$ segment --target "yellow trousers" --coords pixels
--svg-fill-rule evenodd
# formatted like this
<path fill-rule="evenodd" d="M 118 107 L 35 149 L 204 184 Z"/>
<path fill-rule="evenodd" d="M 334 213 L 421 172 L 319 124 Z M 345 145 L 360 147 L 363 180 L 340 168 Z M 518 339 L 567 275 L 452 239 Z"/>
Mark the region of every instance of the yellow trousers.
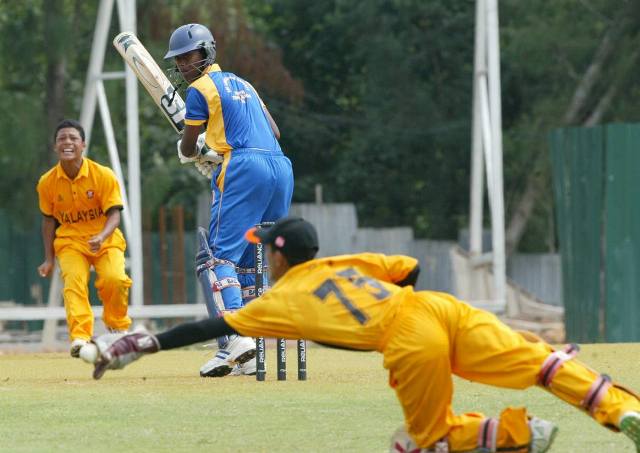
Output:
<path fill-rule="evenodd" d="M 502 323 L 492 314 L 476 309 L 448 294 L 433 292 L 417 292 L 414 300 L 406 301 L 400 309 L 383 351 L 385 368 L 389 370 L 389 379 L 403 408 L 407 430 L 420 447 L 429 447 L 446 436 L 451 451 L 468 451 L 477 448 L 480 428 L 486 418 L 482 413 L 454 414 L 451 407 L 453 392 L 452 374 L 476 382 L 505 388 L 522 389 L 538 384 L 538 377 L 544 362 L 554 350 L 551 346 L 541 341 L 531 341 Z M 561 366 L 546 389 L 569 404 L 579 407 L 600 375 L 575 359 L 570 359 Z M 640 411 L 640 402 L 634 394 L 613 384 L 606 392 L 591 414 L 596 421 L 615 430 L 621 415 L 630 410 Z M 530 441 L 527 412 L 524 408 L 507 408 L 500 414 L 496 439 L 498 448 L 526 446 Z"/>
<path fill-rule="evenodd" d="M 127 330 L 131 324 L 131 320 L 127 314 L 129 289 L 132 283 L 131 279 L 125 274 L 125 242 L 120 231 L 116 230 L 111 237 L 104 242 L 98 253 L 90 252 L 86 239 L 66 238 L 56 238 L 54 242 L 54 249 L 59 265 L 64 286 L 63 296 L 70 339 L 90 339 L 93 334 L 94 317 L 89 300 L 88 287 L 90 272 L 90 265 L 94 267 L 97 276 L 95 284 L 100 299 L 103 305 L 103 321 L 108 328 L 119 330 Z"/>

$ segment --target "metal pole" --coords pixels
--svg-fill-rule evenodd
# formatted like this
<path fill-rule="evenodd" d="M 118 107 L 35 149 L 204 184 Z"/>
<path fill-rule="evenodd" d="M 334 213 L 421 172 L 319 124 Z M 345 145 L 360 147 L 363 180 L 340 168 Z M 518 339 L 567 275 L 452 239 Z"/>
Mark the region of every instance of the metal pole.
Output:
<path fill-rule="evenodd" d="M 103 83 L 100 79 L 96 83 L 96 91 L 98 100 L 98 104 L 100 112 L 107 144 L 108 151 L 113 170 L 118 180 L 121 187 L 122 197 L 124 208 L 121 214 L 124 225 L 125 233 L 130 237 L 132 226 L 129 205 L 125 183 L 122 170 L 119 159 L 112 122 Z"/>
<path fill-rule="evenodd" d="M 483 162 L 483 153 L 481 115 L 482 115 L 480 101 L 479 86 L 486 76 L 486 47 L 485 0 L 476 0 L 476 19 L 474 65 L 473 88 L 473 107 L 472 146 L 472 157 L 470 207 L 469 248 L 471 255 L 480 255 L 482 251 L 483 200 L 484 181 Z M 475 290 L 472 285 L 471 291 Z"/>
<path fill-rule="evenodd" d="M 99 5 L 91 51 L 89 66 L 86 78 L 80 116 L 80 122 L 85 130 L 85 141 L 87 145 L 87 153 L 89 148 L 97 100 L 97 93 L 96 82 L 99 78 L 103 67 L 107 35 L 110 23 L 113 6 L 113 0 L 101 0 Z M 62 283 L 57 263 L 52 272 L 52 279 L 47 303 L 49 307 L 56 307 L 61 305 L 62 297 Z M 47 347 L 54 344 L 57 320 L 49 319 L 44 321 L 42 343 Z"/>
<path fill-rule="evenodd" d="M 492 151 L 494 175 L 494 181 L 490 183 L 494 186 L 494 202 L 492 212 L 493 269 L 495 282 L 495 298 L 500 305 L 506 306 L 506 271 L 504 215 L 503 176 L 502 129 L 501 99 L 500 59 L 499 40 L 498 5 L 497 0 L 487 0 L 487 6 L 488 84 L 490 114 L 491 112 L 492 143 L 493 147 Z"/>
<path fill-rule="evenodd" d="M 130 301 L 131 305 L 142 305 L 144 301 L 143 262 L 141 212 L 140 160 L 138 90 L 138 80 L 129 66 L 125 64 L 126 113 L 127 127 L 128 188 L 131 225 L 128 236 L 128 248 L 131 259 L 130 269 L 132 280 L 131 294 Z M 118 8 L 121 31 L 130 31 L 136 34 L 136 0 L 118 0 Z"/>
<path fill-rule="evenodd" d="M 101 0 L 98 11 L 95 30 L 92 45 L 89 66 L 86 78 L 80 116 L 80 122 L 85 129 L 87 149 L 89 148 L 97 100 L 96 87 L 95 81 L 98 79 L 103 68 L 104 58 L 106 49 L 107 37 L 111 20 L 111 16 L 113 8 L 113 0 Z"/>

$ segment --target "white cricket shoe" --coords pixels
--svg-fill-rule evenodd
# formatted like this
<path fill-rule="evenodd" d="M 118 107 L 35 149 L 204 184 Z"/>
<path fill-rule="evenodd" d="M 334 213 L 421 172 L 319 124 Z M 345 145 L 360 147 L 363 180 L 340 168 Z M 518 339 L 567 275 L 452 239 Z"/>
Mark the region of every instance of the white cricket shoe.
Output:
<path fill-rule="evenodd" d="M 84 345 L 88 344 L 88 341 L 84 339 L 74 339 L 71 344 L 70 349 L 70 353 L 71 357 L 78 358 L 79 358 L 79 354 L 80 350 Z"/>
<path fill-rule="evenodd" d="M 544 453 L 548 451 L 551 446 L 558 431 L 558 427 L 552 422 L 535 417 L 532 417 L 529 421 L 529 425 L 531 433 L 530 453 Z"/>
<path fill-rule="evenodd" d="M 251 376 L 255 376 L 257 371 L 256 359 L 255 357 L 242 364 L 236 364 L 230 373 L 230 375 L 234 376 L 245 375 Z"/>
<path fill-rule="evenodd" d="M 622 433 L 623 433 L 633 441 L 636 447 L 636 451 L 640 453 L 640 413 L 632 411 L 631 412 L 627 412 L 621 417 L 619 427 Z"/>
<path fill-rule="evenodd" d="M 200 377 L 220 377 L 228 375 L 236 364 L 242 364 L 254 358 L 256 354 L 256 347 L 254 339 L 249 337 L 243 337 L 234 335 L 230 337 L 226 348 L 218 350 L 214 357 L 201 367 L 200 372 Z"/>

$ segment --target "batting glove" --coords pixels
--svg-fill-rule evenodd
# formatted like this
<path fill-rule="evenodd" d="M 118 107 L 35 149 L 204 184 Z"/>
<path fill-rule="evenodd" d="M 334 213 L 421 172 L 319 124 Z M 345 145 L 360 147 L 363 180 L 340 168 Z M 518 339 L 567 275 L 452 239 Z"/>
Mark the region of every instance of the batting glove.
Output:
<path fill-rule="evenodd" d="M 207 161 L 204 161 L 200 158 L 194 162 L 196 169 L 204 176 L 208 179 L 212 179 L 214 173 L 217 165 Z"/>
<path fill-rule="evenodd" d="M 183 155 L 181 151 L 181 145 L 182 139 L 179 139 L 176 144 L 177 147 L 178 157 L 181 164 L 184 164 L 195 161 L 198 157 L 198 154 L 192 157 L 188 157 Z"/>
<path fill-rule="evenodd" d="M 223 159 L 221 155 L 217 154 L 206 146 L 205 138 L 206 132 L 199 134 L 196 143 L 196 149 L 197 151 L 195 155 L 191 157 L 184 156 L 181 151 L 181 145 L 182 139 L 177 141 L 177 148 L 179 160 L 183 164 L 200 160 L 213 163 L 216 165 L 222 162 Z"/>
<path fill-rule="evenodd" d="M 223 156 L 217 153 L 210 149 L 205 146 L 205 148 L 201 151 L 203 151 L 199 156 L 201 161 L 208 162 L 215 165 L 216 166 L 221 163 L 223 162 Z"/>
<path fill-rule="evenodd" d="M 97 380 L 101 378 L 106 371 L 110 369 L 121 369 L 140 358 L 144 354 L 154 353 L 160 351 L 160 346 L 156 337 L 145 331 L 126 334 L 106 334 L 101 336 L 94 340 L 99 350 L 99 356 L 94 365 L 93 378 Z"/>
<path fill-rule="evenodd" d="M 182 138 L 178 140 L 176 144 L 177 146 L 178 156 L 181 164 L 185 164 L 191 162 L 193 162 L 199 158 L 204 148 L 205 152 L 207 149 L 205 143 L 205 138 L 206 132 L 202 132 L 204 133 L 199 134 L 196 143 L 196 149 L 197 151 L 195 155 L 191 157 L 184 156 L 181 151 L 181 146 Z"/>

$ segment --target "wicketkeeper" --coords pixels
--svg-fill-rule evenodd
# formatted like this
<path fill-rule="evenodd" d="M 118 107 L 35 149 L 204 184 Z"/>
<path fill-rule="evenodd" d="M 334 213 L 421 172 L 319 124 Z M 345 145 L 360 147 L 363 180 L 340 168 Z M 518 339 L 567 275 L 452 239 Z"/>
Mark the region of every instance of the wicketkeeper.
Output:
<path fill-rule="evenodd" d="M 588 414 L 599 423 L 614 431 L 621 431 L 631 438 L 640 452 L 640 402 L 636 394 L 577 360 L 577 346 L 557 350 L 531 334 L 522 334 L 512 330 L 492 314 L 475 308 L 448 294 L 413 289 L 418 273 L 418 261 L 407 256 L 387 256 L 369 253 L 313 259 L 318 249 L 317 235 L 313 226 L 300 218 L 290 217 L 279 220 L 272 228 L 248 231 L 247 239 L 267 244 L 270 276 L 277 282 L 269 291 L 242 309 L 219 318 L 184 324 L 155 336 L 148 333 L 129 334 L 114 341 L 97 339 L 101 355 L 95 365 L 94 376 L 98 380 L 106 370 L 122 368 L 144 354 L 188 345 L 223 335 L 240 334 L 248 336 L 303 338 L 324 344 L 357 350 L 382 352 L 385 366 L 389 371 L 389 382 L 404 410 L 405 424 L 393 435 L 390 452 L 547 452 L 557 432 L 556 424 L 531 416 L 524 407 L 506 407 L 496 419 L 479 413 L 455 414 L 452 409 L 453 374 L 469 380 L 505 388 L 522 389 L 536 385 Z"/>

